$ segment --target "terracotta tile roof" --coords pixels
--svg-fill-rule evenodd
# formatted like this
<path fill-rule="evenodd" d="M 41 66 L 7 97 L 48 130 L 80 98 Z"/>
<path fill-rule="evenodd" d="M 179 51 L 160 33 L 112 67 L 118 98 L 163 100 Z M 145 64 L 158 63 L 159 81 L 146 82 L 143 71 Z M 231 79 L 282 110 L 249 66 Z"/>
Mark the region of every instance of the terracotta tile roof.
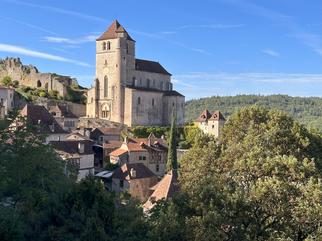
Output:
<path fill-rule="evenodd" d="M 147 60 L 139 59 L 135 59 L 135 69 L 139 71 L 142 71 L 156 73 L 168 75 L 172 75 L 158 62 Z"/>
<path fill-rule="evenodd" d="M 44 106 L 34 105 L 32 104 L 28 104 L 21 110 L 20 114 L 21 116 L 26 117 L 28 123 L 35 126 L 41 126 L 42 132 L 49 134 L 53 134 L 66 133 L 54 118 L 48 111 Z"/>
<path fill-rule="evenodd" d="M 179 191 L 179 187 L 177 179 L 177 172 L 172 170 L 168 172 L 156 186 L 155 186 L 151 188 L 155 190 L 154 191 L 148 200 L 144 205 L 144 209 L 147 210 L 151 209 L 154 205 L 154 203 L 158 201 L 163 199 L 166 200 L 169 198 L 173 197 L 174 194 Z"/>
<path fill-rule="evenodd" d="M 92 148 L 94 143 L 93 141 L 85 140 L 67 140 L 65 141 L 51 141 L 50 143 L 54 149 L 58 152 L 67 153 L 73 155 L 73 154 L 86 155 L 93 154 L 93 150 Z M 79 150 L 79 144 L 83 144 L 84 146 L 84 151 L 82 154 Z"/>
<path fill-rule="evenodd" d="M 196 120 L 198 122 L 203 122 L 207 120 L 212 116 L 208 110 L 209 109 L 205 109 Z"/>
<path fill-rule="evenodd" d="M 129 41 L 134 41 L 123 27 L 116 19 L 109 27 L 97 40 L 98 41 L 100 40 L 115 39 L 119 37 L 119 33 L 124 33 Z"/>
<path fill-rule="evenodd" d="M 108 155 L 113 156 L 120 156 L 127 153 L 129 151 L 124 149 L 119 148 L 113 151 Z"/>
<path fill-rule="evenodd" d="M 124 180 L 138 179 L 156 177 L 156 175 L 148 168 L 143 164 L 141 163 L 134 163 L 132 164 L 125 164 L 115 170 L 112 177 L 113 178 Z M 135 170 L 136 174 L 137 175 L 133 176 L 131 174 L 131 169 Z"/>
<path fill-rule="evenodd" d="M 224 120 L 225 122 L 225 119 L 221 112 L 219 111 L 215 111 L 210 118 L 210 120 Z"/>

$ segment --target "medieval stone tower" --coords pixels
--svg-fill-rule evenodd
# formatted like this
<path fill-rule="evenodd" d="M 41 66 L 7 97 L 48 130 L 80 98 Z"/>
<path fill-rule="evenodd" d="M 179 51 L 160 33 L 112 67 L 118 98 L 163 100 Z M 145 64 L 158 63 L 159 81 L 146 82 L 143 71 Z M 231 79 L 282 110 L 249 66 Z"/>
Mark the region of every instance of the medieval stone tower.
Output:
<path fill-rule="evenodd" d="M 176 108 L 178 124 L 183 123 L 184 111 L 184 96 L 172 90 L 171 76 L 158 62 L 136 59 L 135 56 L 135 42 L 116 19 L 107 30 L 96 41 L 96 78 L 93 86 L 88 92 L 88 98 L 86 116 L 93 118 L 101 118 L 124 124 L 131 126 L 136 125 L 165 125 L 169 123 L 169 117 L 171 114 L 172 108 Z"/>

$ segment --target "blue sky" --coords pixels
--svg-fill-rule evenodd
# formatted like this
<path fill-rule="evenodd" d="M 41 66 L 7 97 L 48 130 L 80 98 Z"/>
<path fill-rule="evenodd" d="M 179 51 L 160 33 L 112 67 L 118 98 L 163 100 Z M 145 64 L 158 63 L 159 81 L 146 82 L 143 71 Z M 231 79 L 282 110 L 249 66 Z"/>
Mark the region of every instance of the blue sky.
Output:
<path fill-rule="evenodd" d="M 114 19 L 118 20 L 136 41 L 136 57 L 159 61 L 172 74 L 175 88 L 184 94 L 187 99 L 218 95 L 255 94 L 288 94 L 294 96 L 322 96 L 322 0 L 202 0 L 198 1 L 168 0 L 157 1 L 139 0 L 108 1 L 100 0 L 83 1 L 69 0 L 0 0 L 0 59 L 7 56 L 20 57 L 24 64 L 34 64 L 41 72 L 54 72 L 78 78 L 80 85 L 90 86 L 95 75 L 95 38 L 106 29 Z"/>

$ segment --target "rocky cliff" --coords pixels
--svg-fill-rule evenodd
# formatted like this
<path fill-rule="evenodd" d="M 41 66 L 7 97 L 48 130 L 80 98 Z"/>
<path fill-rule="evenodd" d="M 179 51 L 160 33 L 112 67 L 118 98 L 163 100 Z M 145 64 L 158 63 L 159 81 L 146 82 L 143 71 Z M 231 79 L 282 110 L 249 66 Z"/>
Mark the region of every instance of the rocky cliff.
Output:
<path fill-rule="evenodd" d="M 48 91 L 53 90 L 58 91 L 59 95 L 63 97 L 67 95 L 67 88 L 72 85 L 73 81 L 77 83 L 76 80 L 68 76 L 64 76 L 52 73 L 43 73 L 39 72 L 37 68 L 32 65 L 23 65 L 19 58 L 6 58 L 4 59 L 0 59 L 0 80 L 6 76 L 10 76 L 14 80 L 19 81 L 19 85 L 29 86 L 35 88 L 42 88 Z"/>

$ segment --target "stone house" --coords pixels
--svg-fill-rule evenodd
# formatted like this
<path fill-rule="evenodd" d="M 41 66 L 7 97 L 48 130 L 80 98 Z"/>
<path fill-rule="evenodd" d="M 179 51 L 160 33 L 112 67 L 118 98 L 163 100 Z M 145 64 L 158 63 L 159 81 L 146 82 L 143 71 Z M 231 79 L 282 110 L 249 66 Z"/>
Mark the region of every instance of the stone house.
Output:
<path fill-rule="evenodd" d="M 176 115 L 178 125 L 184 124 L 184 107 L 185 97 L 173 89 L 173 85 L 171 81 L 171 75 L 159 62 L 141 59 L 137 59 L 135 55 L 135 45 L 136 43 L 118 21 L 114 21 L 111 25 L 96 41 L 96 77 L 92 88 L 88 90 L 86 114 L 87 118 L 100 118 L 127 125 L 127 126 L 148 125 L 170 125 L 172 111 L 174 108 Z"/>
<path fill-rule="evenodd" d="M 49 143 L 51 141 L 61 141 L 66 139 L 66 135 L 68 134 L 58 123 L 55 119 L 48 111 L 44 106 L 40 106 L 31 104 L 28 104 L 20 111 L 19 116 L 26 118 L 27 123 L 32 125 L 32 126 L 36 127 L 36 131 L 41 134 L 45 134 L 46 136 L 46 143 Z M 18 129 L 21 124 L 18 120 L 14 122 L 14 124 Z"/>
<path fill-rule="evenodd" d="M 55 104 L 57 105 L 51 106 L 49 107 L 49 111 L 56 120 L 65 131 L 72 131 L 72 130 L 76 129 L 78 120 L 79 118 L 75 115 L 68 109 L 68 105 L 61 105 Z"/>
<path fill-rule="evenodd" d="M 91 139 L 97 143 L 99 145 L 104 145 L 102 144 L 111 141 L 120 141 L 121 139 L 121 131 L 123 131 L 119 128 L 113 127 L 100 127 L 92 130 L 90 134 L 90 139 Z"/>
<path fill-rule="evenodd" d="M 157 176 L 152 172 L 144 165 L 141 163 L 136 163 L 130 164 L 126 163 L 121 166 L 115 170 L 112 176 L 112 191 L 118 193 L 126 191 L 134 198 L 136 198 L 142 202 L 147 200 L 151 193 L 151 187 L 157 184 L 158 180 Z"/>
<path fill-rule="evenodd" d="M 196 120 L 195 122 L 198 127 L 206 134 L 214 135 L 216 138 L 220 137 L 221 131 L 226 121 L 225 117 L 223 115 L 220 111 L 216 111 L 211 114 L 210 113 L 207 109 L 205 109 Z"/>
<path fill-rule="evenodd" d="M 94 175 L 94 153 L 92 148 L 94 143 L 89 140 L 66 140 L 64 141 L 50 141 L 49 145 L 50 144 L 63 160 L 67 163 L 76 167 L 78 171 L 78 175 L 77 180 L 79 181 L 86 177 L 86 176 L 91 174 Z"/>
<path fill-rule="evenodd" d="M 0 86 L 0 119 L 4 119 L 8 114 L 9 112 L 15 108 L 15 92 L 14 88 L 2 86 Z"/>
<path fill-rule="evenodd" d="M 165 174 L 167 158 L 168 149 L 167 144 L 165 140 L 161 138 L 157 138 L 152 134 L 147 138 L 125 138 L 124 142 L 122 143 L 121 147 L 110 153 L 110 163 L 122 165 L 126 163 L 132 164 L 135 163 L 141 163 L 151 170 L 154 174 L 158 176 L 162 176 Z"/>

